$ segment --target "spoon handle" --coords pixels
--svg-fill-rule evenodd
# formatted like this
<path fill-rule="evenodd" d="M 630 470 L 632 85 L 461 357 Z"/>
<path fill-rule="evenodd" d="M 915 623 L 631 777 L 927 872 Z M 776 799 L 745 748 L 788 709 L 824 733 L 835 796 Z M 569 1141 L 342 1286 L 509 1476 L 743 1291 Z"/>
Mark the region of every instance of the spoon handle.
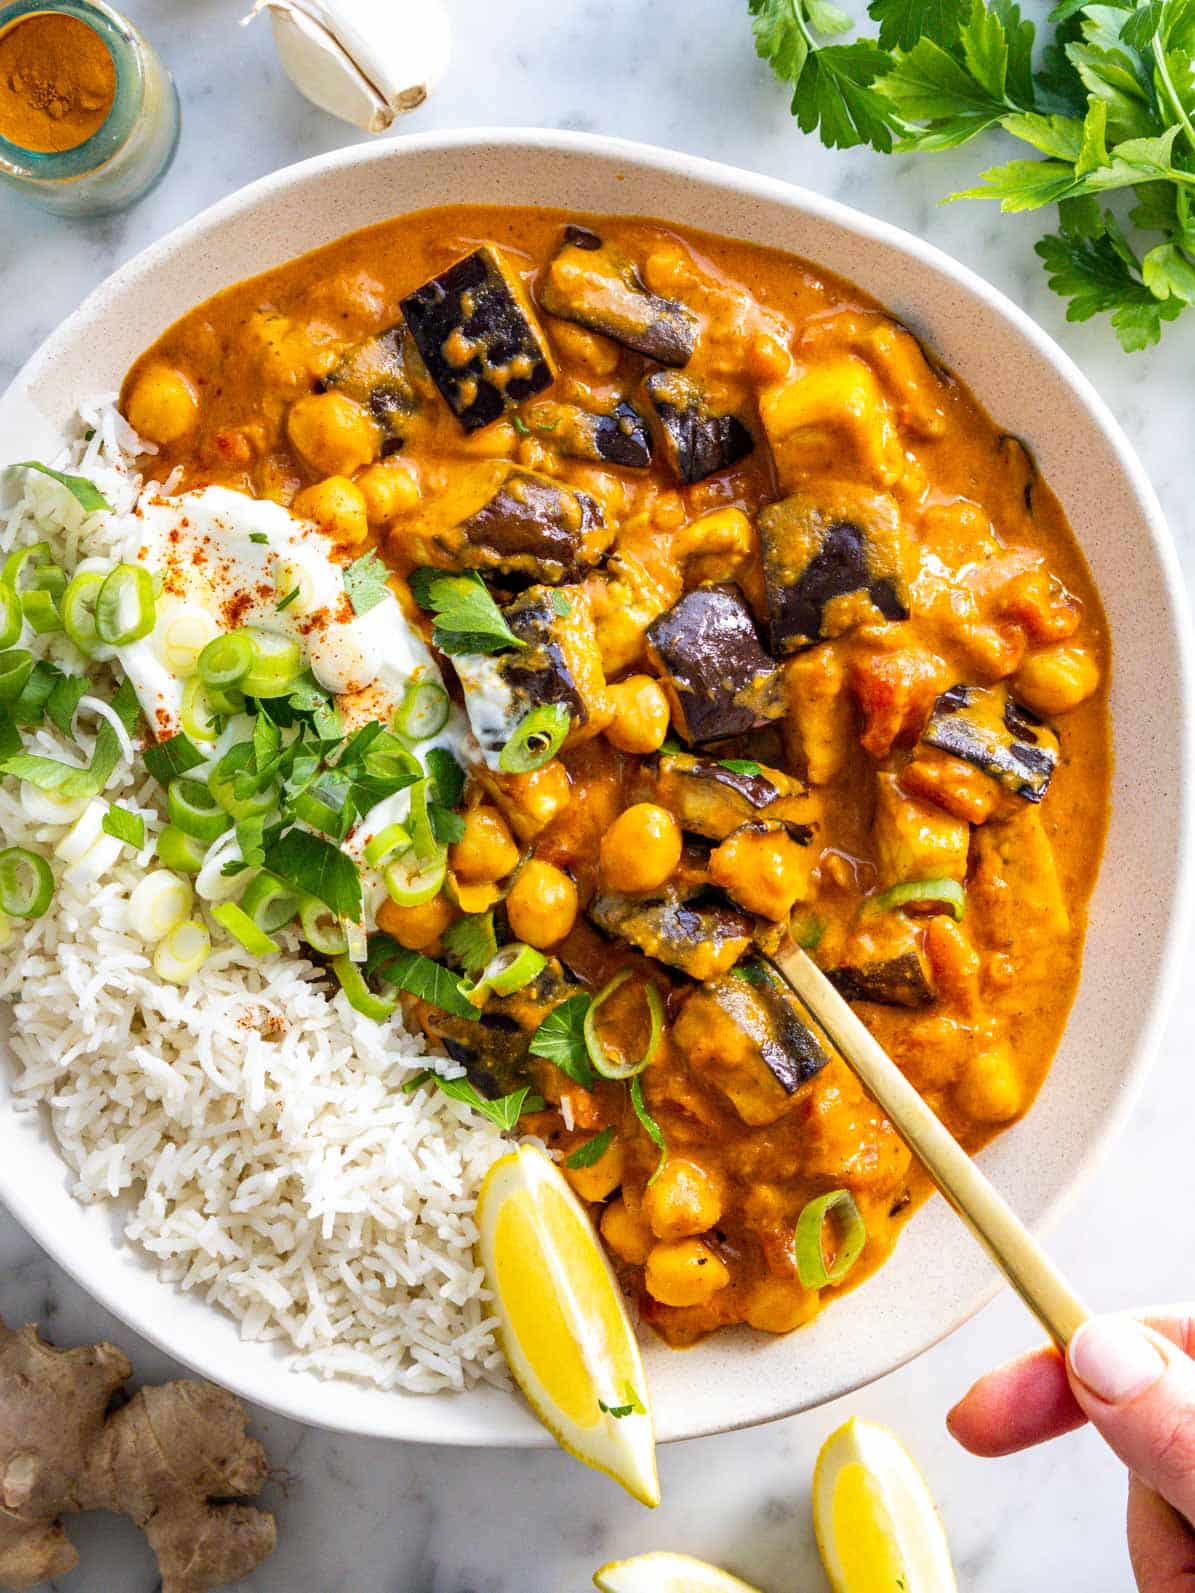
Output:
<path fill-rule="evenodd" d="M 1090 1313 L 1015 1213 L 904 1076 L 856 1014 L 804 951 L 788 943 L 771 960 L 928 1172 L 934 1183 L 971 1229 L 1017 1293 L 1062 1351 Z"/>

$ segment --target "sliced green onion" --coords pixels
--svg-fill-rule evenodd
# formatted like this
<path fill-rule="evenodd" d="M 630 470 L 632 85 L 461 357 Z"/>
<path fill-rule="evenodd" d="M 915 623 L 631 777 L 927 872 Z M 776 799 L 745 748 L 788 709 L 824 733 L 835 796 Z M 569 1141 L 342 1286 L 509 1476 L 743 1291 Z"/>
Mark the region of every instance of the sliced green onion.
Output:
<path fill-rule="evenodd" d="M 64 595 L 68 580 L 66 573 L 58 565 L 46 564 L 34 571 L 29 584 L 30 590 L 38 590 L 46 592 L 58 603 Z"/>
<path fill-rule="evenodd" d="M 351 821 L 351 809 L 334 807 L 312 791 L 300 791 L 290 799 L 290 807 L 296 817 L 311 828 L 336 839 L 342 839 Z"/>
<path fill-rule="evenodd" d="M 206 844 L 173 824 L 163 827 L 156 840 L 156 854 L 165 868 L 188 874 L 197 874 L 203 865 L 206 853 Z"/>
<path fill-rule="evenodd" d="M 46 912 L 54 896 L 54 875 L 46 860 L 30 850 L 20 847 L 10 847 L 0 851 L 0 908 L 7 916 L 28 919 L 38 918 Z"/>
<path fill-rule="evenodd" d="M 125 646 L 148 634 L 154 627 L 156 609 L 153 578 L 149 571 L 140 565 L 121 563 L 106 576 L 95 602 L 95 627 L 100 641 L 113 646 Z"/>
<path fill-rule="evenodd" d="M 14 587 L 5 583 L 0 583 L 0 649 L 10 648 L 20 637 L 23 628 L 24 618 L 21 598 Z"/>
<path fill-rule="evenodd" d="M 193 894 L 191 884 L 174 872 L 158 869 L 150 872 L 140 881 L 131 894 L 128 903 L 128 922 L 133 931 L 147 942 L 158 942 L 187 920 L 192 908 Z"/>
<path fill-rule="evenodd" d="M 14 702 L 20 695 L 33 671 L 34 661 L 32 654 L 25 649 L 14 649 L 0 652 L 0 703 Z"/>
<path fill-rule="evenodd" d="M 208 780 L 209 789 L 216 800 L 238 823 L 270 812 L 276 806 L 276 793 L 272 787 L 254 791 L 243 797 L 237 796 L 235 788 L 238 780 L 246 770 L 247 763 L 252 754 L 252 744 L 247 742 L 232 750 L 239 752 L 241 746 L 245 749 L 239 766 L 224 775 L 213 773 Z"/>
<path fill-rule="evenodd" d="M 446 856 L 442 854 L 429 860 L 421 860 L 413 847 L 386 866 L 383 872 L 384 885 L 391 899 L 399 906 L 415 906 L 431 900 L 443 887 L 447 871 Z"/>
<path fill-rule="evenodd" d="M 237 904 L 231 901 L 224 901 L 210 909 L 212 918 L 217 922 L 248 952 L 255 957 L 263 957 L 275 954 L 279 949 L 278 943 L 262 930 L 253 918 Z"/>
<path fill-rule="evenodd" d="M 248 672 L 237 683 L 246 695 L 261 698 L 270 698 L 288 695 L 302 673 L 302 655 L 299 643 L 288 637 L 264 630 L 252 628 L 246 631 L 253 645 L 253 657 Z"/>
<path fill-rule="evenodd" d="M 380 996 L 370 990 L 358 965 L 345 954 L 333 958 L 332 967 L 350 1005 L 358 1012 L 376 1022 L 385 1022 L 393 1013 L 397 1005 L 397 996 Z"/>
<path fill-rule="evenodd" d="M 299 911 L 301 930 L 303 936 L 314 950 L 326 956 L 333 957 L 345 954 L 347 950 L 347 937 L 342 920 L 324 903 L 316 897 L 308 895 L 301 900 Z"/>
<path fill-rule="evenodd" d="M 153 957 L 153 966 L 161 979 L 180 985 L 187 983 L 209 958 L 211 947 L 209 932 L 202 923 L 193 919 L 180 924 L 159 942 Z"/>
<path fill-rule="evenodd" d="M 591 1001 L 584 1018 L 583 1031 L 586 1047 L 594 1069 L 602 1077 L 615 1080 L 629 1079 L 642 1072 L 654 1059 L 659 1047 L 663 1026 L 663 1005 L 655 984 L 648 982 L 643 985 L 649 1020 L 649 1036 L 643 1055 L 638 1059 L 620 1060 L 610 1053 L 597 1032 L 597 1015 L 602 1005 L 634 975 L 635 969 L 625 968 L 615 975 Z"/>
<path fill-rule="evenodd" d="M 851 1270 L 861 1255 L 867 1240 L 866 1228 L 853 1196 L 848 1190 L 839 1189 L 813 1199 L 802 1209 L 796 1225 L 794 1246 L 796 1263 L 800 1282 L 807 1289 L 816 1289 L 839 1283 Z M 825 1230 L 832 1223 L 837 1230 L 837 1240 L 833 1262 L 827 1262 L 825 1250 Z"/>
<path fill-rule="evenodd" d="M 254 657 L 254 642 L 247 631 L 238 630 L 217 637 L 206 644 L 199 654 L 196 665 L 197 673 L 206 685 L 221 690 L 238 685 L 251 667 Z"/>
<path fill-rule="evenodd" d="M 37 570 L 51 563 L 49 542 L 43 541 L 13 550 L 7 557 L 0 572 L 0 583 L 11 586 L 20 593 L 22 577 L 28 573 L 32 585 L 32 577 Z"/>
<path fill-rule="evenodd" d="M 240 906 L 264 932 L 272 934 L 289 925 L 299 913 L 300 897 L 285 883 L 266 871 L 262 871 L 252 879 L 240 900 Z"/>
<path fill-rule="evenodd" d="M 489 962 L 475 985 L 465 990 L 466 997 L 476 1006 L 481 1006 L 490 992 L 500 996 L 513 994 L 536 978 L 545 966 L 547 960 L 541 952 L 524 943 L 516 942 L 501 948 Z"/>
<path fill-rule="evenodd" d="M 450 710 L 450 700 L 447 692 L 438 682 L 412 682 L 407 688 L 394 718 L 394 727 L 398 734 L 413 743 L 425 740 L 439 732 L 447 722 Z"/>
<path fill-rule="evenodd" d="M 214 618 L 196 604 L 188 603 L 179 606 L 160 626 L 160 649 L 165 666 L 177 677 L 188 678 L 196 673 L 200 656 L 219 634 L 218 625 Z"/>
<path fill-rule="evenodd" d="M 822 919 L 812 912 L 794 916 L 790 921 L 789 933 L 797 946 L 806 950 L 812 950 L 816 948 L 824 936 L 826 926 Z"/>
<path fill-rule="evenodd" d="M 652 1185 L 663 1169 L 668 1159 L 668 1151 L 665 1137 L 658 1123 L 648 1110 L 643 1099 L 641 1078 L 637 1076 L 631 1079 L 628 1092 L 633 1109 L 639 1122 L 659 1151 L 659 1155 L 656 1167 L 647 1181 L 647 1188 Z"/>
<path fill-rule="evenodd" d="M 93 656 L 103 644 L 98 634 L 95 615 L 98 597 L 106 579 L 105 572 L 92 569 L 79 572 L 73 577 L 62 598 L 60 609 L 63 628 L 70 639 L 87 657 Z"/>
<path fill-rule="evenodd" d="M 193 740 L 203 742 L 215 741 L 219 733 L 220 712 L 204 682 L 195 674 L 185 680 L 180 709 L 180 722 L 183 732 Z"/>
<path fill-rule="evenodd" d="M 363 857 L 368 866 L 379 869 L 394 852 L 404 851 L 411 846 L 411 838 L 406 828 L 402 824 L 394 823 L 385 827 L 370 839 L 364 848 Z"/>
<path fill-rule="evenodd" d="M 230 829 L 233 819 L 201 781 L 186 777 L 172 780 L 167 790 L 168 809 L 172 823 L 186 834 L 208 844 Z"/>
<path fill-rule="evenodd" d="M 59 839 L 55 847 L 55 856 L 72 866 L 81 862 L 103 833 L 103 820 L 107 810 L 107 803 L 101 799 L 93 797 L 88 800 L 84 808 L 65 835 Z"/>
<path fill-rule="evenodd" d="M 558 752 L 569 732 L 571 719 L 568 709 L 561 703 L 551 703 L 535 708 L 525 715 L 499 754 L 499 767 L 505 772 L 519 774 L 535 771 L 547 764 Z"/>
<path fill-rule="evenodd" d="M 64 629 L 63 621 L 54 597 L 48 592 L 40 589 L 28 588 L 20 595 L 24 618 L 36 634 L 45 634 Z"/>
<path fill-rule="evenodd" d="M 939 903 L 949 911 L 957 921 L 964 917 L 966 896 L 963 885 L 956 880 L 940 878 L 900 883 L 867 900 L 863 909 L 868 914 L 879 913 L 918 903 Z"/>
<path fill-rule="evenodd" d="M 445 850 L 436 839 L 431 821 L 430 810 L 431 780 L 424 778 L 411 787 L 409 793 L 409 814 L 408 821 L 413 849 L 418 857 L 425 862 L 432 862 Z"/>
<path fill-rule="evenodd" d="M 92 800 L 85 796 L 63 798 L 51 791 L 44 791 L 29 782 L 20 782 L 19 793 L 21 805 L 27 816 L 35 822 L 40 824 L 69 825 L 82 815 Z"/>

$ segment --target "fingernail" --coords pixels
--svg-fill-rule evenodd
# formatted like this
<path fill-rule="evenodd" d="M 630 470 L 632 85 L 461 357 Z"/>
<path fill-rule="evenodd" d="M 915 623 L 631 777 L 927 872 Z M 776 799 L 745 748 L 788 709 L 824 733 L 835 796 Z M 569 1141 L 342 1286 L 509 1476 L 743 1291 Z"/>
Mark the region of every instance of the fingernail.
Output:
<path fill-rule="evenodd" d="M 1162 1354 L 1139 1324 L 1126 1317 L 1108 1317 L 1091 1321 L 1082 1326 L 1071 1342 L 1068 1355 L 1071 1369 L 1088 1390 L 1107 1404 L 1127 1403 L 1160 1379 L 1167 1366 Z"/>

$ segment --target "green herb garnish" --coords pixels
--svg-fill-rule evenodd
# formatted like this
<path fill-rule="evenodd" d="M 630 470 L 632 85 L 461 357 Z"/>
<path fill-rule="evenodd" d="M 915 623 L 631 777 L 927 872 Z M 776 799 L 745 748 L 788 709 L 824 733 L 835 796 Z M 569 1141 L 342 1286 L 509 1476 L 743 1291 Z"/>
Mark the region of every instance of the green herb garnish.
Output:
<path fill-rule="evenodd" d="M 295 601 L 300 594 L 301 587 L 295 586 L 278 601 L 275 607 L 276 613 L 281 613 Z"/>
<path fill-rule="evenodd" d="M 486 968 L 497 953 L 497 945 L 492 910 L 481 914 L 467 915 L 457 920 L 446 929 L 441 938 L 446 949 L 465 974 L 476 977 Z"/>
<path fill-rule="evenodd" d="M 186 736 L 180 733 L 167 740 L 146 746 L 142 755 L 146 768 L 161 785 L 166 786 L 172 779 L 184 774 L 205 761 L 203 755 Z"/>
<path fill-rule="evenodd" d="M 16 753 L 0 761 L 0 774 L 11 775 L 65 799 L 96 796 L 103 790 L 120 760 L 121 745 L 114 727 L 105 719 L 100 726 L 89 765 L 80 768 L 38 755 Z M 126 730 L 131 733 L 139 713 L 136 697 L 130 682 L 124 681 L 110 704 Z"/>
<path fill-rule="evenodd" d="M 544 1103 L 540 1097 L 531 1095 L 529 1085 L 497 1099 L 486 1099 L 466 1078 L 446 1079 L 426 1068 L 402 1085 L 404 1093 L 410 1093 L 425 1084 L 432 1083 L 443 1093 L 471 1107 L 506 1132 L 513 1130 L 522 1114 L 527 1111 L 542 1110 Z"/>
<path fill-rule="evenodd" d="M 88 478 L 55 470 L 38 461 L 27 460 L 14 463 L 10 468 L 33 470 L 54 480 L 69 491 L 84 510 L 90 512 L 111 511 L 112 506 L 100 490 Z"/>
<path fill-rule="evenodd" d="M 551 600 L 554 611 L 558 617 L 568 617 L 572 611 L 571 604 L 561 591 L 553 589 L 551 593 Z"/>
<path fill-rule="evenodd" d="M 630 1081 L 629 1094 L 632 1106 L 642 1127 L 659 1150 L 660 1154 L 656 1169 L 648 1180 L 649 1186 L 663 1169 L 668 1156 L 665 1138 L 657 1122 L 648 1111 L 643 1100 L 641 1076 L 637 1075 Z"/>
<path fill-rule="evenodd" d="M 252 532 L 249 536 L 250 543 L 261 545 L 268 545 L 269 539 L 267 534 L 259 532 Z"/>
<path fill-rule="evenodd" d="M 646 1411 L 644 1406 L 630 1382 L 623 1384 L 624 1404 L 615 1406 L 608 1405 L 599 1399 L 598 1404 L 601 1411 L 615 1419 L 622 1419 L 632 1414 L 645 1415 Z"/>
<path fill-rule="evenodd" d="M 754 777 L 762 774 L 762 765 L 753 760 L 745 759 L 722 759 L 717 761 L 719 767 L 735 774 Z"/>
<path fill-rule="evenodd" d="M 104 816 L 102 826 L 104 832 L 137 850 L 141 849 L 145 842 L 145 825 L 142 816 L 118 805 L 112 805 Z"/>
<path fill-rule="evenodd" d="M 847 44 L 823 42 L 851 28 L 853 19 L 824 0 L 749 0 L 758 52 L 793 90 L 793 112 L 804 131 L 818 131 L 825 145 L 844 148 L 863 143 L 882 151 L 947 151 L 997 127 L 1026 145 L 1030 156 L 984 170 L 981 183 L 952 196 L 996 199 L 1007 213 L 1058 205 L 1059 228 L 1036 243 L 1052 289 L 1068 301 L 1067 318 L 1078 321 L 1106 312 L 1125 350 L 1139 350 L 1158 340 L 1163 322 L 1175 319 L 1195 298 L 1195 102 L 1191 64 L 1195 51 L 1195 16 L 1187 0 L 1147 0 L 1129 5 L 1062 0 L 1049 15 L 1054 28 L 1037 71 L 1033 69 L 1034 27 L 1009 0 L 872 0 L 868 8 L 879 35 Z M 1127 230 L 1101 197 L 1127 189 L 1133 200 Z"/>
<path fill-rule="evenodd" d="M 388 584 L 389 570 L 374 552 L 370 550 L 345 568 L 343 575 L 345 589 L 355 613 L 359 616 L 370 611 L 385 599 L 389 591 Z"/>
<path fill-rule="evenodd" d="M 552 1062 L 573 1081 L 588 1089 L 593 1088 L 597 1081 L 589 1057 L 584 1031 L 585 1020 L 591 1001 L 589 994 L 579 993 L 568 997 L 553 1009 L 538 1026 L 530 1042 L 530 1052 Z"/>
<path fill-rule="evenodd" d="M 417 603 L 437 617 L 432 639 L 438 650 L 448 655 L 495 652 L 526 646 L 510 629 L 500 610 L 479 576 L 474 573 L 450 574 L 422 566 L 410 576 L 410 588 Z"/>
<path fill-rule="evenodd" d="M 46 714 L 64 736 L 72 737 L 74 717 L 81 698 L 88 693 L 89 683 L 85 677 L 62 674 L 55 683 L 46 700 L 45 707 Z"/>
<path fill-rule="evenodd" d="M 566 1158 L 564 1165 L 573 1170 L 588 1168 L 596 1164 L 606 1152 L 613 1139 L 615 1131 L 614 1126 L 608 1126 L 576 1149 L 573 1153 Z"/>
<path fill-rule="evenodd" d="M 312 895 L 325 904 L 337 917 L 357 922 L 361 915 L 361 885 L 356 867 L 340 848 L 320 836 L 292 827 L 265 847 L 262 863 L 272 874 L 299 892 Z"/>
<path fill-rule="evenodd" d="M 402 948 L 390 936 L 380 933 L 370 937 L 369 950 L 366 966 L 366 975 L 405 991 L 454 1016 L 476 1021 L 481 1014 L 461 992 L 458 976 L 425 955 Z"/>

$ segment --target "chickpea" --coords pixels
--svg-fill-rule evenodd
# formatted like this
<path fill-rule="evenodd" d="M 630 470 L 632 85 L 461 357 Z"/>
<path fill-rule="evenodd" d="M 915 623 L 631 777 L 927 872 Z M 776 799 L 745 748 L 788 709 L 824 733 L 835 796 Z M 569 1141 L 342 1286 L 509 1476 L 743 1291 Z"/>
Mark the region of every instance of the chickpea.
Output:
<path fill-rule="evenodd" d="M 572 792 L 568 774 L 563 764 L 554 759 L 541 768 L 526 774 L 505 776 L 501 784 L 508 800 L 506 811 L 516 834 L 526 842 L 546 827 L 570 803 Z"/>
<path fill-rule="evenodd" d="M 592 1202 L 603 1201 L 619 1187 L 623 1177 L 625 1161 L 625 1151 L 621 1143 L 615 1139 L 593 1166 L 581 1168 L 569 1168 L 566 1163 L 563 1169 L 566 1178 L 581 1199 Z"/>
<path fill-rule="evenodd" d="M 654 1181 L 647 1188 L 643 1197 L 643 1212 L 656 1238 L 668 1240 L 690 1237 L 707 1231 L 715 1226 L 722 1213 L 722 1197 L 713 1179 L 699 1164 L 682 1157 L 674 1157 L 669 1159 Z"/>
<path fill-rule="evenodd" d="M 810 866 L 805 849 L 796 844 L 781 825 L 760 824 L 742 826 L 715 849 L 709 859 L 710 877 L 748 911 L 777 922 L 786 918 L 797 901 L 804 896 L 809 882 Z"/>
<path fill-rule="evenodd" d="M 288 436 L 296 451 L 310 467 L 329 476 L 348 476 L 375 461 L 380 447 L 379 427 L 362 406 L 338 391 L 303 396 L 290 409 L 287 420 Z"/>
<path fill-rule="evenodd" d="M 1099 667 L 1088 650 L 1076 645 L 1056 644 L 1029 654 L 1021 665 L 1014 684 L 1015 694 L 1030 708 L 1041 715 L 1052 715 L 1072 709 L 1091 696 L 1099 685 Z"/>
<path fill-rule="evenodd" d="M 748 1325 L 758 1330 L 778 1334 L 787 1333 L 809 1320 L 817 1312 L 818 1296 L 816 1291 L 805 1290 L 797 1281 L 776 1277 L 766 1277 L 752 1287 L 746 1303 L 744 1318 Z"/>
<path fill-rule="evenodd" d="M 618 366 L 620 355 L 619 346 L 608 339 L 570 322 L 558 321 L 552 323 L 552 338 L 562 358 L 580 367 L 591 375 L 602 377 L 612 375 Z"/>
<path fill-rule="evenodd" d="M 982 1122 L 1004 1122 L 1017 1115 L 1023 1103 L 1023 1091 L 1010 1057 L 1005 1050 L 998 1048 L 973 1055 L 954 1091 L 958 1108 L 972 1118 Z"/>
<path fill-rule="evenodd" d="M 151 365 L 139 377 L 131 392 L 127 408 L 127 419 L 135 431 L 144 439 L 155 444 L 166 445 L 177 441 L 193 429 L 198 419 L 199 399 L 193 385 L 182 371 L 163 365 Z"/>
<path fill-rule="evenodd" d="M 493 882 L 512 872 L 519 860 L 519 850 L 504 819 L 491 805 L 480 805 L 470 810 L 464 817 L 464 835 L 450 849 L 450 863 L 454 873 L 469 882 Z"/>
<path fill-rule="evenodd" d="M 389 899 L 384 900 L 376 914 L 378 927 L 391 936 L 406 949 L 422 951 L 434 945 L 456 915 L 453 906 L 442 893 L 426 902 L 411 906 L 401 906 Z"/>
<path fill-rule="evenodd" d="M 411 471 L 399 464 L 383 462 L 369 466 L 356 477 L 356 484 L 363 495 L 370 525 L 385 526 L 402 514 L 414 508 L 420 500 L 420 488 Z"/>
<path fill-rule="evenodd" d="M 648 1293 L 662 1304 L 677 1307 L 695 1306 L 704 1303 L 730 1282 L 729 1271 L 723 1262 L 698 1239 L 689 1238 L 673 1241 L 662 1241 L 653 1246 L 646 1260 L 645 1282 Z"/>
<path fill-rule="evenodd" d="M 769 332 L 759 332 L 751 339 L 746 350 L 746 360 L 749 371 L 756 380 L 764 384 L 780 381 L 789 374 L 793 362 L 788 347 Z"/>
<path fill-rule="evenodd" d="M 632 1212 L 623 1198 L 611 1202 L 602 1213 L 600 1229 L 603 1240 L 616 1257 L 626 1262 L 642 1266 L 654 1246 L 652 1233 L 641 1212 Z"/>
<path fill-rule="evenodd" d="M 334 475 L 299 492 L 291 503 L 291 510 L 298 517 L 312 519 L 327 536 L 340 543 L 357 545 L 368 537 L 368 524 L 365 500 L 358 487 L 346 477 Z"/>
<path fill-rule="evenodd" d="M 633 893 L 655 889 L 673 873 L 680 861 L 682 846 L 681 831 L 674 817 L 667 810 L 653 803 L 640 803 L 624 810 L 605 833 L 600 844 L 600 863 L 603 880 L 610 889 Z"/>
<path fill-rule="evenodd" d="M 650 676 L 638 674 L 607 687 L 607 699 L 613 710 L 613 717 L 605 732 L 607 738 L 617 749 L 628 753 L 647 754 L 658 750 L 668 734 L 670 712 L 666 697 L 659 683 Z"/>
<path fill-rule="evenodd" d="M 531 859 L 519 873 L 506 899 L 508 923 L 514 937 L 541 950 L 554 945 L 570 932 L 577 916 L 578 902 L 576 885 L 563 871 L 538 859 Z"/>

